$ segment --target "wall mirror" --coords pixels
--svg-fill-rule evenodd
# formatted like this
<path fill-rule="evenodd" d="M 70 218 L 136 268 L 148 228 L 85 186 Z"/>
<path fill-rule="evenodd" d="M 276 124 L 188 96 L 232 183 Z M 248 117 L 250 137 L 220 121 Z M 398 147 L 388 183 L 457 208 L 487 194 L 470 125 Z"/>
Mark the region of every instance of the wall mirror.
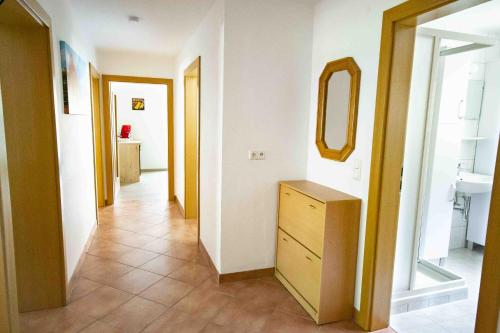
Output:
<path fill-rule="evenodd" d="M 338 161 L 345 161 L 355 148 L 356 129 L 360 79 L 361 72 L 353 58 L 349 57 L 327 63 L 319 79 L 319 86 L 317 120 L 316 144 L 322 157 Z"/>

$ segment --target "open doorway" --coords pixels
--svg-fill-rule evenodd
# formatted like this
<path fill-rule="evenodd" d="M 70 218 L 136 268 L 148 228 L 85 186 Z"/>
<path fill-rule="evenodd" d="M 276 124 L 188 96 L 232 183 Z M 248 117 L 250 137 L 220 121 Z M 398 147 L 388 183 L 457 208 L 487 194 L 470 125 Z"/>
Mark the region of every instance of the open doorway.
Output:
<path fill-rule="evenodd" d="M 407 133 L 406 137 L 393 290 L 391 326 L 399 332 L 411 332 L 416 329 L 449 332 L 473 332 L 479 292 L 483 257 L 500 127 L 500 100 L 496 97 L 500 87 L 500 64 L 498 41 L 493 37 L 500 29 L 494 25 L 474 34 L 463 33 L 453 22 L 466 23 L 470 28 L 481 18 L 486 21 L 489 14 L 500 15 L 500 6 L 497 11 L 488 4 L 426 23 L 417 30 L 413 59 L 413 70 L 409 104 Z"/>
<path fill-rule="evenodd" d="M 106 205 L 112 205 L 121 186 L 140 183 L 142 175 L 147 172 L 146 178 L 153 183 L 158 184 L 157 180 L 149 179 L 157 176 L 162 180 L 162 174 L 165 178 L 162 182 L 166 196 L 165 201 L 173 201 L 173 179 L 174 175 L 173 162 L 173 81 L 169 79 L 162 79 L 103 75 L 103 92 L 106 154 Z M 133 191 L 133 187 L 129 186 L 128 190 Z"/>
<path fill-rule="evenodd" d="M 498 196 L 499 166 L 495 164 L 498 158 L 498 146 L 500 127 L 498 91 L 499 86 L 494 64 L 498 61 L 499 1 L 488 1 L 483 4 L 467 1 L 432 5 L 410 1 L 385 12 L 381 56 L 368 215 L 361 311 L 360 317 L 367 321 L 366 327 L 373 330 L 386 326 L 388 322 L 400 333 L 421 332 L 495 332 L 498 322 L 498 271 L 495 266 L 498 250 L 498 205 L 493 204 Z"/>
<path fill-rule="evenodd" d="M 199 133 L 200 123 L 200 64 L 200 58 L 197 58 L 192 64 L 188 66 L 184 73 L 185 103 L 185 187 L 185 192 L 184 213 L 186 219 L 199 219 L 199 169 L 200 153 L 199 149 L 200 139 Z"/>

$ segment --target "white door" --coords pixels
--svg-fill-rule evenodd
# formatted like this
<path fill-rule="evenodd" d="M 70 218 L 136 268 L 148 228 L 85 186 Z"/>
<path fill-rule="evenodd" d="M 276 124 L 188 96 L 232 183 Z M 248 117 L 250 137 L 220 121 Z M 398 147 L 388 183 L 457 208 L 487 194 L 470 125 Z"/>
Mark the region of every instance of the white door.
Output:
<path fill-rule="evenodd" d="M 448 256 L 456 178 L 458 169 L 462 128 L 460 118 L 463 113 L 466 103 L 469 64 L 468 55 L 464 54 L 449 55 L 440 63 L 444 64 L 440 96 L 436 113 L 437 121 L 431 133 L 431 144 L 428 164 L 426 169 L 428 182 L 425 187 L 423 200 L 422 223 L 419 252 L 419 259 L 431 259 L 444 258 Z"/>

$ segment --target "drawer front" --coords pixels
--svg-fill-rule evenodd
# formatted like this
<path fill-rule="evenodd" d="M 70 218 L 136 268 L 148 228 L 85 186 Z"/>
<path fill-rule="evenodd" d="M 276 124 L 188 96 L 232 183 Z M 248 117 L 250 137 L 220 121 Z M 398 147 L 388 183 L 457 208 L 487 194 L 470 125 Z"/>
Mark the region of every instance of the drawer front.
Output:
<path fill-rule="evenodd" d="M 280 190 L 279 226 L 297 240 L 320 257 L 322 256 L 324 234 L 325 212 L 325 204 L 302 194 L 288 187 L 281 185 Z"/>
<path fill-rule="evenodd" d="M 277 269 L 289 282 L 307 301 L 317 311 L 319 306 L 321 266 L 321 260 L 295 240 L 278 228 L 277 265 Z"/>

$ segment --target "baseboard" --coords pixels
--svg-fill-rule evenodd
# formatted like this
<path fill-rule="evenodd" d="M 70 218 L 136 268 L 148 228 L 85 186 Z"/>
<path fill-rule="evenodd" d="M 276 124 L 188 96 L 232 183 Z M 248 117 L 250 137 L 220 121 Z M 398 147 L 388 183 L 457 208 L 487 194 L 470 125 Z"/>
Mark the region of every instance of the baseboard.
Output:
<path fill-rule="evenodd" d="M 220 274 L 217 269 L 206 249 L 203 243 L 200 238 L 198 245 L 199 243 L 199 248 L 202 253 L 202 255 L 206 257 L 208 261 L 210 267 L 217 278 L 218 281 Z"/>
<path fill-rule="evenodd" d="M 274 271 L 275 271 L 274 267 L 269 268 L 253 270 L 223 274 L 219 274 L 219 283 L 231 282 L 258 278 L 274 276 Z"/>
<path fill-rule="evenodd" d="M 174 195 L 174 200 L 178 208 L 180 213 L 181 213 L 182 217 L 185 217 L 185 213 L 184 209 L 182 205 L 178 199 L 177 196 Z"/>
<path fill-rule="evenodd" d="M 73 291 L 75 287 L 76 282 L 78 279 L 80 272 L 81 268 L 83 265 L 86 255 L 87 252 L 90 247 L 91 243 L 97 227 L 97 223 L 96 223 L 93 228 L 85 244 L 82 254 L 81 254 L 75 269 L 72 276 L 69 281 L 67 285 L 66 299 L 66 303 L 69 303 L 70 298 Z"/>
<path fill-rule="evenodd" d="M 153 168 L 151 169 L 141 169 L 141 172 L 157 172 L 168 171 L 168 169 L 166 168 Z"/>

